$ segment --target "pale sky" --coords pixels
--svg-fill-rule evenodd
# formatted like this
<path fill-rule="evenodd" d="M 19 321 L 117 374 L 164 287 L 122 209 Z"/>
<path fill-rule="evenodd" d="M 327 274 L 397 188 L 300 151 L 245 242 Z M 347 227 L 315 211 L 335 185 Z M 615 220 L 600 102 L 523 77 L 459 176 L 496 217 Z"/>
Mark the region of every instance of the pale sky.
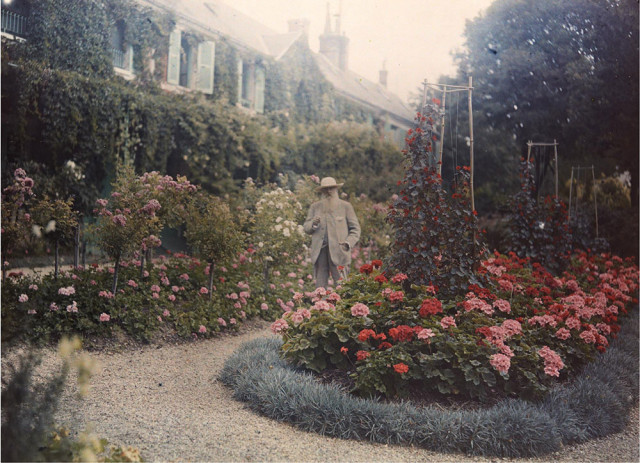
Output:
<path fill-rule="evenodd" d="M 349 39 L 349 69 L 374 82 L 378 82 L 378 73 L 385 59 L 388 72 L 388 88 L 406 102 L 409 92 L 415 92 L 423 80 L 436 81 L 441 74 L 454 75 L 455 69 L 451 52 L 462 47 L 465 21 L 475 17 L 489 6 L 493 0 L 244 0 L 224 0 L 230 5 L 278 32 L 288 32 L 287 20 L 301 18 L 310 20 L 310 46 L 313 51 L 318 51 L 318 37 L 324 31 L 327 3 L 331 5 L 332 27 L 336 28 L 334 15 L 341 9 L 341 28 Z"/>

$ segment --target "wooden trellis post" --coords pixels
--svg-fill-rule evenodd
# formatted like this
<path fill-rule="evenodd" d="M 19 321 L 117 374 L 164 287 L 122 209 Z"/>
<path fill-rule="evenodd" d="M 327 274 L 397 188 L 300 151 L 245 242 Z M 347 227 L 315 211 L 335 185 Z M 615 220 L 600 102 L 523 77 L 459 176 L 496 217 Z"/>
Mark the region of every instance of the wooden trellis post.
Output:
<path fill-rule="evenodd" d="M 442 90 L 443 94 L 442 102 L 443 106 L 443 113 L 441 121 L 441 126 L 440 145 L 438 150 L 437 165 L 437 172 L 441 175 L 442 167 L 442 156 L 444 144 L 445 119 L 446 109 L 446 94 L 463 91 L 468 91 L 469 123 L 470 157 L 470 178 L 471 204 L 472 210 L 475 210 L 474 190 L 473 186 L 474 170 L 474 148 L 473 125 L 472 96 L 472 77 L 469 75 L 468 86 L 453 85 L 447 84 L 429 83 L 426 79 L 423 83 L 424 86 L 422 104 L 422 110 L 426 103 L 427 88 L 430 87 L 435 90 Z"/>

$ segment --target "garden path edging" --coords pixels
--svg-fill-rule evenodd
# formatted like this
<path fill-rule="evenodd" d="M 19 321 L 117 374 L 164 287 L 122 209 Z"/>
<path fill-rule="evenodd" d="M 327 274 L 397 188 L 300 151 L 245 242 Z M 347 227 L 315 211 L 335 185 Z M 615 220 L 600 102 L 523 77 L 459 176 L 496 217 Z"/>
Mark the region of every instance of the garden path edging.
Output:
<path fill-rule="evenodd" d="M 538 404 L 516 399 L 506 400 L 486 410 L 444 412 L 430 408 L 419 409 L 408 403 L 392 404 L 352 397 L 335 387 L 318 383 L 311 375 L 289 365 L 278 356 L 279 339 L 257 339 L 244 344 L 227 360 L 219 377 L 220 381 L 232 389 L 235 398 L 245 403 L 250 409 L 274 419 L 288 422 L 301 429 L 335 437 L 385 443 L 417 445 L 433 451 L 446 453 L 461 452 L 473 455 L 508 457 L 540 456 L 559 450 L 562 445 L 589 440 L 621 431 L 627 423 L 629 406 L 638 401 L 638 312 L 636 308 L 625 322 L 619 337 L 606 352 L 589 365 L 569 384 L 557 388 Z"/>

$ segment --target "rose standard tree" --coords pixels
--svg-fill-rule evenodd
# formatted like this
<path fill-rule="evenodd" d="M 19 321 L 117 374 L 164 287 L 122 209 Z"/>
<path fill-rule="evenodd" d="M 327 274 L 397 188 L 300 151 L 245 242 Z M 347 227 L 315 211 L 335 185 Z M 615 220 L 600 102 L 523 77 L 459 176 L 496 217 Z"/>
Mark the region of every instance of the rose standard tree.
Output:
<path fill-rule="evenodd" d="M 188 207 L 188 215 L 189 219 L 186 223 L 186 229 L 185 236 L 189 245 L 196 255 L 208 262 L 209 275 L 208 288 L 209 301 L 212 297 L 215 264 L 235 256 L 241 248 L 243 241 L 242 235 L 236 224 L 237 220 L 232 214 L 227 204 L 221 199 L 203 192 L 194 196 Z"/>

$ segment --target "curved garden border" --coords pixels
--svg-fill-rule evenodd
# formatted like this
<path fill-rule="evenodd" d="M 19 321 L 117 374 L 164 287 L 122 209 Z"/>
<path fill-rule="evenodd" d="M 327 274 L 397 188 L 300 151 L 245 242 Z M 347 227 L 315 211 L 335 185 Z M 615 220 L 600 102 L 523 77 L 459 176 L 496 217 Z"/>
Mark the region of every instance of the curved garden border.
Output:
<path fill-rule="evenodd" d="M 245 343 L 226 361 L 219 379 L 233 390 L 233 396 L 253 410 L 276 420 L 288 422 L 303 430 L 346 439 L 368 440 L 374 442 L 420 446 L 433 451 L 444 453 L 462 452 L 471 455 L 510 457 L 538 456 L 559 450 L 561 445 L 580 442 L 622 431 L 627 423 L 629 405 L 638 401 L 639 372 L 638 337 L 638 311 L 634 310 L 610 348 L 591 363 L 570 383 L 555 388 L 541 402 L 533 403 L 518 399 L 505 400 L 488 409 L 468 411 L 443 411 L 432 407 L 418 408 L 410 403 L 389 403 L 353 397 L 333 386 L 319 383 L 312 375 L 288 364 L 278 354 L 280 339 L 264 338 Z"/>

